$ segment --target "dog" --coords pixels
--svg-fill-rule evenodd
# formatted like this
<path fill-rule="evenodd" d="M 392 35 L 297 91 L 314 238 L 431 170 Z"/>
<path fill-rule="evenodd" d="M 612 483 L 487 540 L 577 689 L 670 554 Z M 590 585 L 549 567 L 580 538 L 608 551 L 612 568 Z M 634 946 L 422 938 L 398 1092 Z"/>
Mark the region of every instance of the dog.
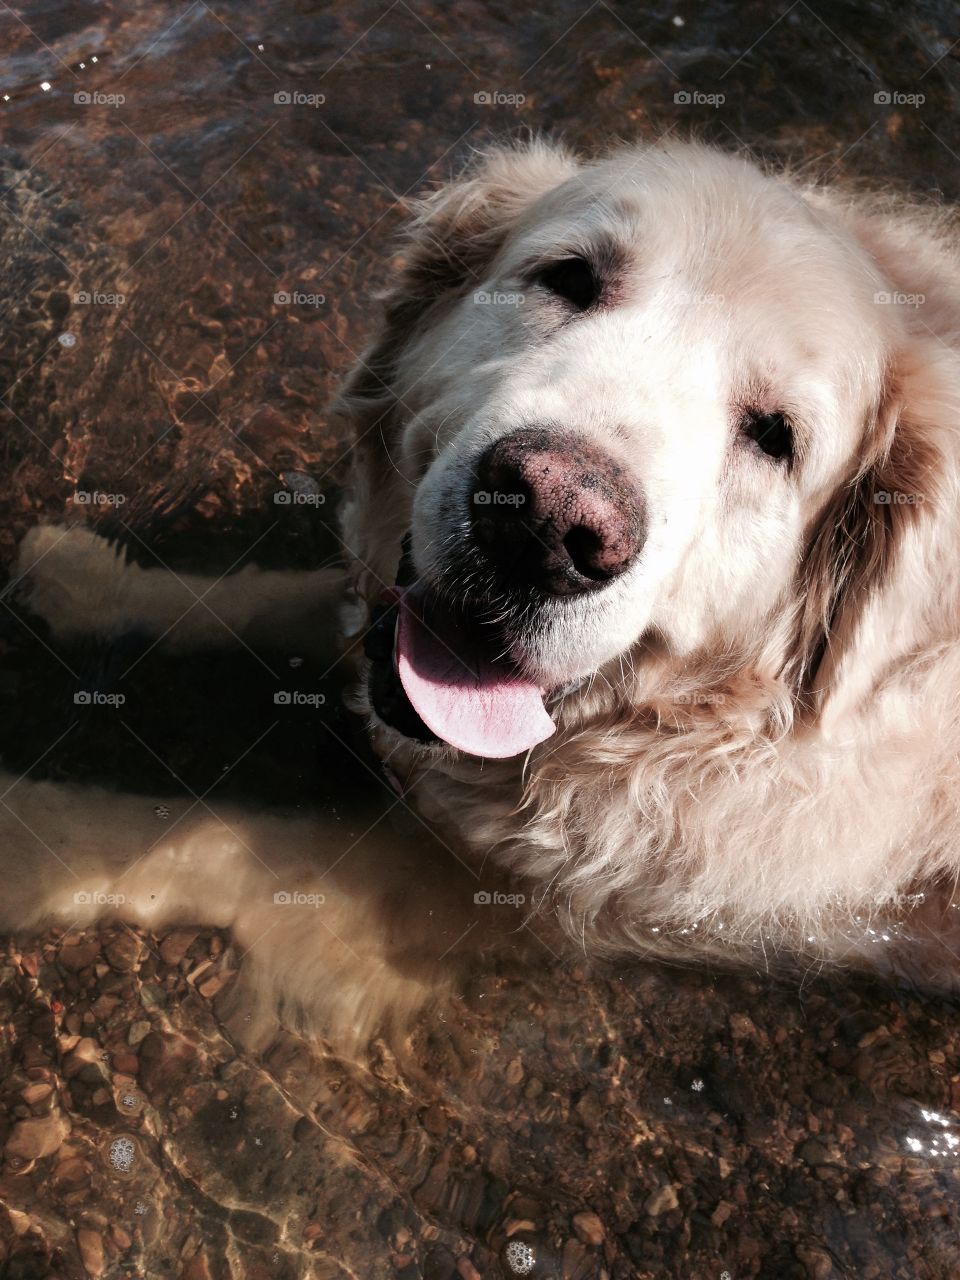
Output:
<path fill-rule="evenodd" d="M 248 574 L 216 585 L 217 607 L 242 637 L 282 616 L 338 611 L 348 661 L 357 664 L 352 702 L 406 804 L 455 858 L 429 857 L 431 872 L 494 865 L 526 886 L 536 919 L 597 956 L 751 959 L 771 953 L 834 961 L 875 959 L 891 936 L 948 935 L 960 856 L 960 648 L 960 443 L 960 231 L 948 210 L 816 185 L 693 142 L 626 146 L 584 162 L 559 144 L 538 139 L 490 147 L 414 209 L 378 329 L 333 406 L 353 438 L 352 486 L 342 517 L 343 577 Z M 160 571 L 134 571 L 89 531 L 45 528 L 25 540 L 17 573 L 27 603 L 59 635 L 173 625 L 188 597 Z M 249 945 L 268 924 L 265 877 L 248 850 L 288 860 L 299 883 L 313 882 L 330 825 L 284 827 L 281 818 L 234 815 L 212 837 L 238 889 L 217 915 Z M 147 923 L 203 912 L 204 895 L 193 881 L 206 834 L 170 841 L 130 871 L 131 854 L 93 855 L 98 886 L 134 885 L 131 917 Z M 327 937 L 310 921 L 297 932 L 294 949 L 312 951 L 306 978 L 267 947 L 258 981 L 272 1000 L 307 1008 L 332 986 Z M 397 878 L 392 849 L 380 848 L 338 893 L 342 929 L 370 938 L 371 895 Z M 56 886 L 18 894 L 17 922 L 64 914 Z M 379 990 L 390 947 L 363 947 L 364 991 Z M 399 1004 L 412 1009 L 431 982 L 408 974 Z M 196 617 L 164 642 L 206 643 Z M 416 836 L 398 863 L 411 868 L 423 854 Z"/>

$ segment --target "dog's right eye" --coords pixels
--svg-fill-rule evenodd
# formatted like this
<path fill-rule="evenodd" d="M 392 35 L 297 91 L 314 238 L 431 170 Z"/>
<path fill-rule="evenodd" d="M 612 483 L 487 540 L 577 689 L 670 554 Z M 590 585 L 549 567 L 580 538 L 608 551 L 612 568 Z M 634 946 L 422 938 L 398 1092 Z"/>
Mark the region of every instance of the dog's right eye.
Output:
<path fill-rule="evenodd" d="M 584 311 L 595 305 L 600 296 L 601 285 L 590 263 L 584 258 L 576 256 L 559 260 L 540 270 L 534 279 L 537 283 L 578 310 Z"/>

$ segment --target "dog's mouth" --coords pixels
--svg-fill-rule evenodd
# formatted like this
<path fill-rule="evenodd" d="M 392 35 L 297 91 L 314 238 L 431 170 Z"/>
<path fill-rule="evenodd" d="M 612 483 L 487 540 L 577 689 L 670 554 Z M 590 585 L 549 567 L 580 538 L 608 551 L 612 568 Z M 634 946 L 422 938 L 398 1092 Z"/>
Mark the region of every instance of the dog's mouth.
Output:
<path fill-rule="evenodd" d="M 369 691 L 374 710 L 383 721 L 407 737 L 425 743 L 443 742 L 471 755 L 506 759 L 520 754 L 551 736 L 556 728 L 545 707 L 543 689 L 520 673 L 505 652 L 504 638 L 494 626 L 446 603 L 422 583 L 412 582 L 409 560 L 406 555 L 398 573 L 398 584 L 385 590 L 364 641 L 364 651 L 370 660 Z"/>

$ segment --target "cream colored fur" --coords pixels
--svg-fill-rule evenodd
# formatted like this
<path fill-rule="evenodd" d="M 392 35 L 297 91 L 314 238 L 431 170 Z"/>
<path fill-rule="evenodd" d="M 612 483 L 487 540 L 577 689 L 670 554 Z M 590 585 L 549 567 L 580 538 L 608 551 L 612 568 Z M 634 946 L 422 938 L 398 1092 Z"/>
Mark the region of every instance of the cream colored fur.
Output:
<path fill-rule="evenodd" d="M 411 743 L 377 720 L 357 685 L 374 743 L 406 779 L 408 799 L 456 855 L 476 867 L 489 860 L 522 879 L 545 924 L 556 916 L 589 952 L 768 958 L 774 953 L 838 959 L 871 955 L 885 932 L 953 935 L 949 904 L 960 866 L 960 580 L 960 234 L 947 213 L 809 187 L 699 146 L 627 147 L 587 165 L 549 144 L 492 149 L 417 208 L 380 330 L 346 385 L 337 409 L 355 434 L 354 481 L 342 528 L 348 567 L 344 612 L 354 635 L 396 570 L 401 536 L 412 528 L 415 565 L 426 579 L 440 575 L 456 534 L 456 497 L 480 448 L 529 420 L 554 421 L 599 441 L 633 469 L 649 496 L 653 531 L 634 571 L 573 607 L 548 609 L 517 641 L 518 658 L 547 686 L 568 688 L 549 703 L 559 731 L 523 759 L 490 763 Z M 143 817 L 112 796 L 73 797 L 66 809 L 50 788 L 41 793 L 65 848 L 78 833 L 71 814 L 112 815 L 109 849 L 98 831 L 86 840 L 82 877 L 137 885 L 136 920 L 201 917 L 229 926 L 262 957 L 260 988 L 343 1023 L 381 975 L 404 968 L 375 941 L 391 886 L 392 835 L 359 873 L 336 880 L 336 918 L 363 960 L 338 1000 L 331 997 L 344 951 L 308 918 L 274 946 L 259 943 L 270 868 L 310 883 L 332 841 L 329 826 L 234 813 L 226 830 L 203 821 L 125 872 L 147 837 L 119 835 Z M 139 624 L 161 635 L 203 583 L 158 588 L 162 571 L 127 571 L 87 534 L 34 532 L 20 560 L 28 602 L 61 634 Z M 531 308 L 476 304 L 474 292 L 532 292 L 524 264 L 543 254 L 578 251 L 599 239 L 615 244 L 623 262 L 618 305 L 561 330 Z M 299 613 L 304 591 L 330 583 L 250 572 L 220 582 L 207 602 L 242 637 Z M 790 409 L 802 443 L 789 478 L 738 446 L 731 406 L 747 395 Z M 39 891 L 27 875 L 13 909 L 14 923 L 65 915 L 47 861 Z M 381 1003 L 410 1009 L 425 968 L 447 989 L 440 946 L 411 979 L 380 987 Z M 200 605 L 177 633 L 184 643 L 206 643 L 219 625 Z M 100 577 L 125 583 L 109 609 L 92 606 L 86 585 Z M 446 854 L 439 876 L 464 874 Z M 374 1012 L 357 1016 L 361 1032 L 378 1023 Z M 418 865 L 415 840 L 402 866 Z"/>

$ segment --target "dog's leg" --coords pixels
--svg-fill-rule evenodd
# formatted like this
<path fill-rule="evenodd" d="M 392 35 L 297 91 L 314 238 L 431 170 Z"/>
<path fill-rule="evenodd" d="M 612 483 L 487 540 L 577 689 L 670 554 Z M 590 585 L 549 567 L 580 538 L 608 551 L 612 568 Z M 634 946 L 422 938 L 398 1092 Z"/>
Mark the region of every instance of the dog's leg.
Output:
<path fill-rule="evenodd" d="M 29 610 L 45 620 L 55 638 L 69 640 L 85 634 L 107 638 L 133 631 L 162 638 L 165 646 L 181 650 L 230 646 L 239 643 L 256 647 L 284 646 L 301 653 L 330 656 L 336 630 L 336 607 L 343 583 L 342 570 L 270 571 L 251 565 L 217 579 L 127 563 L 121 549 L 86 527 L 41 525 L 30 531 L 21 544 L 11 589 Z"/>
<path fill-rule="evenodd" d="M 216 812 L 192 800 L 121 796 L 103 790 L 0 778 L 0 929 L 21 932 L 56 923 L 68 931 L 113 916 L 157 931 L 176 923 L 204 923 L 230 930 L 242 965 L 232 1004 L 242 1016 L 230 1021 L 249 1043 L 262 1044 L 275 1030 L 277 1019 L 311 1037 L 325 1037 L 345 1053 L 380 1030 L 401 1031 L 417 1012 L 446 998 L 464 972 L 497 938 L 505 949 L 516 949 L 522 918 L 515 907 L 488 905 L 476 875 L 411 818 L 415 832 L 405 836 L 390 827 L 389 812 L 398 803 L 384 791 L 378 809 L 290 818 L 223 807 Z M 489 891 L 495 881 L 485 873 L 482 887 Z"/>

